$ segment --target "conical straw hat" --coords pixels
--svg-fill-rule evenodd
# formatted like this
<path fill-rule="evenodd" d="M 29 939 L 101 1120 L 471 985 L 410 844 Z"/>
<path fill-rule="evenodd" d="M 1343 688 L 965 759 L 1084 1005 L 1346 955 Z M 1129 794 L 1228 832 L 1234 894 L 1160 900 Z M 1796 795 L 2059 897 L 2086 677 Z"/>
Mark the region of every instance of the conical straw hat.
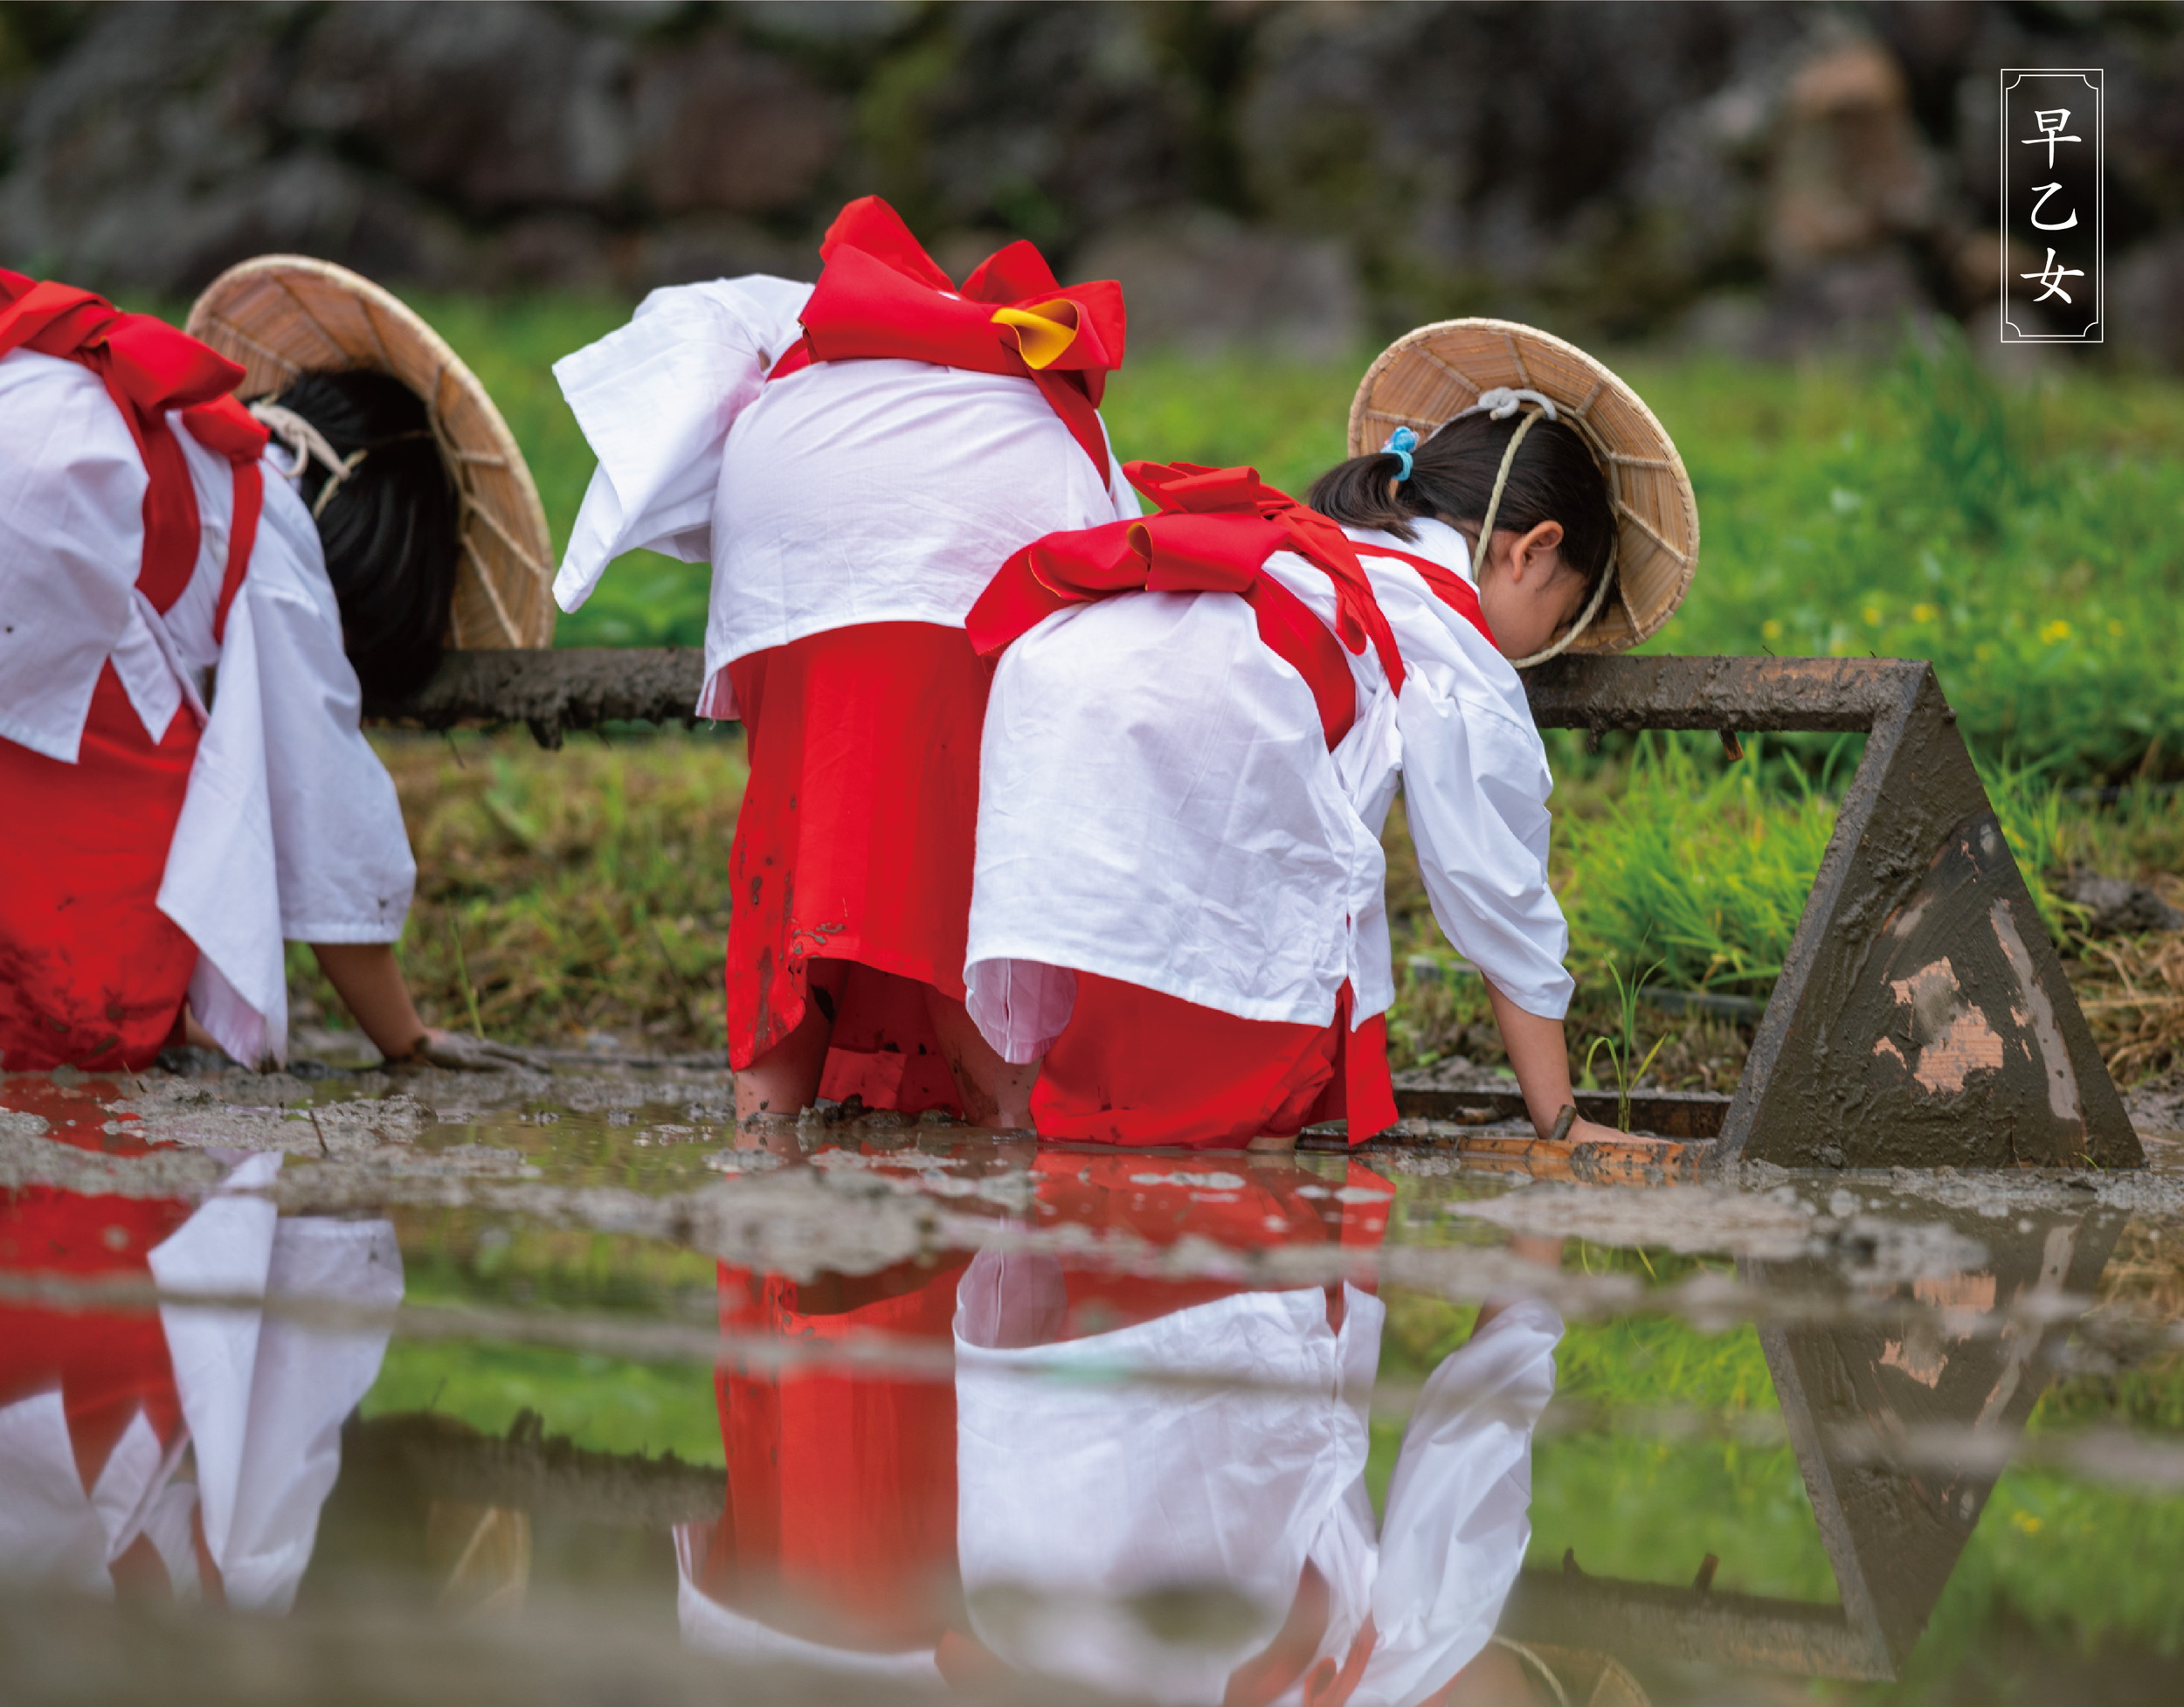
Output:
<path fill-rule="evenodd" d="M 372 281 L 332 263 L 298 256 L 268 255 L 241 263 L 222 274 L 197 299 L 186 330 L 248 370 L 240 395 L 247 399 L 276 392 L 301 373 L 367 369 L 393 376 L 422 398 L 460 501 L 460 554 L 446 643 L 460 650 L 543 647 L 551 645 L 555 622 L 550 536 L 535 484 L 515 440 L 483 386 L 442 339 L 415 313 Z"/>
<path fill-rule="evenodd" d="M 1419 327 L 1393 344 L 1368 368 L 1353 402 L 1349 422 L 1349 451 L 1353 457 L 1378 450 L 1395 428 L 1408 425 L 1422 439 L 1494 388 L 1530 389 L 1554 401 L 1559 417 L 1589 444 L 1606 476 L 1618 526 L 1614 595 L 1568 650 L 1607 653 L 1633 646 L 1657 632 L 1681 603 L 1693 578 L 1699 549 L 1699 526 L 1692 486 L 1672 440 L 1634 390 L 1581 349 L 1537 328 L 1497 320 L 1472 317 Z"/>

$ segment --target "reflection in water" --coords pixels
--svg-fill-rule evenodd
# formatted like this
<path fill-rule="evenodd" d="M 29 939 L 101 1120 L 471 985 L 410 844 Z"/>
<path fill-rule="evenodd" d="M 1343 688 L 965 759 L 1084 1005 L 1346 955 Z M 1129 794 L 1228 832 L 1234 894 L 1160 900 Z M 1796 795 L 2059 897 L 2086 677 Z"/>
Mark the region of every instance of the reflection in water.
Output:
<path fill-rule="evenodd" d="M 2006 1217 L 1923 1205 L 1924 1227 L 1851 1219 L 1842 1252 L 1742 1264 L 1743 1277 L 1765 1296 L 1794 1302 L 1810 1323 L 1759 1328 L 1769 1372 L 1841 1599 L 1836 1606 L 1712 1592 L 1711 1561 L 1694 1586 L 1588 1577 L 1575 1564 L 1524 1572 L 1504 1628 L 1531 1640 L 1600 1641 L 1628 1655 L 1718 1662 L 1812 1676 L 1886 1681 L 1902 1675 L 2043 1391 L 2056 1376 L 2057 1357 L 2095 1289 L 2123 1223 L 2112 1213 L 2042 1211 Z"/>
<path fill-rule="evenodd" d="M 2040 1698 L 2089 1698 L 2139 1662 L 2087 1651 L 2022 1616 L 2164 1567 L 2178 1510 L 2070 1478 L 2117 1439 L 2044 1428 L 2028 1476 L 1989 1504 L 2076 1320 L 2099 1289 L 2119 1223 L 2096 1184 L 1833 1178 L 1738 1192 L 1507 1189 L 1436 1159 L 1078 1154 L 932 1133 L 831 1129 L 760 1157 L 618 1117 L 473 1124 L 434 1142 L 344 1138 L 390 1118 L 227 1109 L 195 1148 L 147 1148 L 119 1094 L 9 1082 L 41 1097 L 38 1130 L 0 1125 L 0 1577 L 90 1592 L 56 1599 L 0 1593 L 0 1640 L 68 1669 L 133 1621 L 90 1599 L 184 1599 L 294 1613 L 284 1621 L 156 1620 L 175 1638 L 242 1655 L 233 1701 L 337 1631 L 365 1632 L 375 1685 L 404 1653 L 488 1654 L 512 1700 L 761 1698 L 760 1661 L 800 1662 L 811 1699 L 888 1701 L 955 1690 L 1045 1704 L 1099 1691 L 1177 1703 L 1593 1703 L 1774 1698 L 1804 1676 L 1901 1680 L 1890 1698 L 1957 1702 L 2035 1665 Z M 1552 1293 L 1573 1319 L 1513 1296 L 1477 1326 L 1449 1300 L 1524 1272 L 1482 1246 L 1514 1228 L 1573 1241 Z M 278 1177 L 284 1203 L 390 1205 L 391 1223 L 276 1215 L 263 1193 L 279 1158 L 203 1149 L 250 1123 L 305 1151 Z M 402 1296 L 397 1227 L 415 1292 L 404 1345 L 260 1299 L 321 1293 L 383 1312 Z M 2075 1381 L 2071 1413 L 2158 1420 L 2172 1391 L 2159 1365 L 2100 1393 Z M 2099 1627 L 2146 1641 L 2143 1671 L 2174 1684 L 2154 1646 L 2160 1614 L 2133 1606 Z M 2131 1248 L 2167 1275 L 2174 1241 L 2142 1211 Z M 419 1706 L 467 1692 L 420 1661 Z M 119 1669 L 164 1701 L 166 1669 L 136 1658 Z M 160 1137 L 200 1117 L 177 1098 Z M 1754 1323 L 1710 1340 L 1690 1322 Z"/>
<path fill-rule="evenodd" d="M 1416 1404 L 1379 1523 L 1365 1490 L 1368 1422 L 1386 1310 L 1368 1289 L 1350 1282 L 1272 1291 L 1071 1267 L 1047 1254 L 988 1249 L 970 1259 L 806 1282 L 723 1269 L 723 1327 L 848 1343 L 870 1333 L 953 1344 L 953 1384 L 836 1372 L 727 1372 L 719 1383 L 729 1496 L 721 1521 L 680 1532 L 681 1616 L 688 1641 L 744 1659 L 797 1659 L 837 1670 L 964 1683 L 1028 1674 L 1175 1703 L 1408 1703 L 1442 1698 L 1487 1645 L 1527 1544 L 1530 1435 L 1552 1393 L 1559 1318 L 1532 1299 L 1490 1302 L 1469 1342 L 1440 1364 Z M 1148 1158 L 1045 1155 L 1030 1224 L 1128 1229 L 1159 1245 L 1220 1234 L 1241 1243 L 1377 1244 L 1393 1188 L 1355 1165 L 1336 1184 L 1289 1163 L 1222 1172 Z M 1524 1662 L 1496 1654 L 1522 1689 Z"/>
<path fill-rule="evenodd" d="M 1870 1675 L 1897 1676 L 1922 1633 L 2045 1386 L 2083 1301 L 2092 1295 L 2122 1227 L 2119 1216 L 2045 1212 L 2005 1220 L 1959 1212 L 1948 1219 L 1973 1259 L 1951 1271 L 1902 1275 L 1874 1273 L 1851 1282 L 1856 1301 L 1881 1319 L 1810 1329 L 1762 1329 L 1761 1340 L 1842 1599 L 1844 1617 Z M 1752 1265 L 1752 1279 L 1792 1293 L 1823 1296 L 1838 1283 L 1811 1261 Z"/>
<path fill-rule="evenodd" d="M 972 1634 L 986 1650 L 1013 1667 L 1174 1702 L 1270 1703 L 1293 1695 L 1317 1704 L 1421 1701 L 1448 1684 L 1486 1645 L 1525 1552 L 1531 1432 L 1552 1393 L 1559 1320 L 1545 1304 L 1524 1299 L 1488 1305 L 1476 1334 L 1434 1370 L 1413 1413 L 1379 1524 L 1366 1494 L 1367 1419 L 1386 1310 L 1360 1288 L 1240 1293 L 1084 1338 L 1065 1339 L 1068 1280 L 1053 1260 L 985 1254 L 965 1275 L 957 1320 L 961 1558 Z M 1181 1639 L 1144 1612 L 1178 1590 L 1234 1596 L 1238 1613 Z M 1275 1386 L 1282 1393 L 1212 1387 L 1180 1402 L 1158 1385 L 1162 1376 Z"/>
<path fill-rule="evenodd" d="M 337 1480 L 340 1424 L 371 1386 L 385 1352 L 389 1330 L 317 1328 L 233 1301 L 218 1307 L 163 1303 L 156 1313 L 17 1304 L 0 1306 L 0 1577 L 104 1593 L 144 1593 L 285 1613 L 309 1563 L 321 1507 Z M 0 1270 L 94 1282 L 151 1281 L 165 1294 L 209 1295 L 230 1301 L 328 1297 L 367 1310 L 390 1310 L 402 1295 L 401 1261 L 390 1222 L 280 1217 L 263 1193 L 281 1165 L 278 1153 L 244 1158 L 203 1206 L 26 1187 L 0 1204 Z"/>

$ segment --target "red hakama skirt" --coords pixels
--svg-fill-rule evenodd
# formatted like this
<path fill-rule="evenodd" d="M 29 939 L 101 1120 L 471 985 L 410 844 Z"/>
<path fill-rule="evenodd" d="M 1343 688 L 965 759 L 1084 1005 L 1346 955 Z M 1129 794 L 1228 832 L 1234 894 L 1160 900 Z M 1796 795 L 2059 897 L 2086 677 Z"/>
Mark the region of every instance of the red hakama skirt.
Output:
<path fill-rule="evenodd" d="M 1386 1061 L 1384 1021 L 1378 1017 L 1351 1033 L 1346 986 L 1334 1023 L 1324 1026 L 1242 1019 L 1145 988 L 1079 971 L 1072 1018 L 1044 1060 L 1031 1105 L 1035 1128 L 1043 1138 L 1068 1142 L 1234 1150 L 1261 1136 L 1288 1137 L 1318 1122 L 1347 1117 L 1351 1144 L 1361 1143 L 1394 1123 L 1396 1116 Z"/>
<path fill-rule="evenodd" d="M 162 740 L 151 741 L 110 662 L 100 673 L 83 730 L 77 764 L 63 764 L 0 737 L 0 798 L 8 803 L 10 833 L 0 837 L 0 1069 L 46 1069 L 63 1065 L 104 1071 L 148 1067 L 175 1031 L 197 957 L 197 948 L 156 905 L 201 732 L 187 708 L 179 708 Z"/>
<path fill-rule="evenodd" d="M 112 1453 L 140 1411 L 161 1442 L 171 1445 L 184 1425 L 161 1317 L 150 1308 L 94 1310 L 26 1303 L 0 1304 L 0 1408 L 58 1389 L 79 1485 L 86 1496 L 96 1487 Z M 0 1199 L 0 1273 L 20 1280 L 56 1276 L 79 1282 L 149 1280 L 148 1254 L 187 1220 L 191 1206 L 177 1200 L 93 1196 L 29 1185 Z M 123 1592 L 171 1590 L 165 1566 L 149 1539 L 140 1535 L 108 1567 Z M 66 1118 L 71 1099 L 58 1098 L 43 1111 L 59 1141 L 110 1155 L 114 1139 Z M 61 1500 L 61 1491 L 15 1485 L 6 1496 Z M 123 1154 L 142 1148 L 123 1140 Z"/>
<path fill-rule="evenodd" d="M 728 667 L 745 723 L 750 772 L 730 853 L 732 904 L 727 956 L 727 1032 L 730 1065 L 744 1068 L 784 1039 L 805 1016 L 811 959 L 851 962 L 819 1094 L 914 1114 L 935 1108 L 961 1113 L 957 1089 L 925 1012 L 926 986 L 961 1002 L 978 801 L 979 747 L 991 674 L 958 627 L 891 621 L 828 630 L 740 659 Z"/>
<path fill-rule="evenodd" d="M 715 1379 L 729 1475 L 727 1508 L 704 1547 L 698 1586 L 722 1604 L 755 1608 L 778 1628 L 835 1646 L 881 1652 L 929 1646 L 938 1641 L 957 1589 L 955 1393 L 952 1380 L 851 1372 L 839 1365 L 812 1369 L 724 1369 Z M 723 1265 L 719 1273 L 723 1330 L 842 1346 L 869 1336 L 949 1349 L 963 1258 L 937 1266 L 915 1260 L 868 1276 L 822 1275 L 806 1284 Z"/>
<path fill-rule="evenodd" d="M 161 1318 L 153 1310 L 103 1311 L 24 1304 L 0 1305 L 0 1407 L 55 1387 L 60 1390 L 83 1489 L 93 1489 L 114 1445 L 140 1409 L 162 1440 L 172 1439 L 181 1417 Z M 179 1201 L 89 1196 L 27 1185 L 0 1210 L 0 1272 L 18 1277 L 63 1276 L 77 1281 L 148 1279 L 148 1254 L 187 1220 L 190 1206 Z"/>

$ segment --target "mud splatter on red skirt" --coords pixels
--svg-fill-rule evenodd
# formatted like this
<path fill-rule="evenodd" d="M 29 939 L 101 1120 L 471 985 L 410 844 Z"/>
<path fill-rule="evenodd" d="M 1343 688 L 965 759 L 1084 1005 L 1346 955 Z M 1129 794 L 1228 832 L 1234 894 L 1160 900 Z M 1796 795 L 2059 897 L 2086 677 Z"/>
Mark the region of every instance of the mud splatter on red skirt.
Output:
<path fill-rule="evenodd" d="M 7 802 L 8 832 L 0 838 L 0 1068 L 13 1071 L 69 1065 L 95 1072 L 146 1068 L 174 1032 L 197 957 L 196 944 L 157 909 L 156 902 L 200 735 L 187 708 L 178 710 L 162 740 L 150 739 L 110 662 L 101 672 L 86 717 L 75 764 L 64 764 L 0 738 L 0 799 Z"/>
<path fill-rule="evenodd" d="M 961 1002 L 978 798 L 979 744 L 990 677 L 960 628 L 895 621 L 828 630 L 738 660 L 728 667 L 745 721 L 751 771 L 730 854 L 732 907 L 727 957 L 727 1033 L 731 1066 L 744 1068 L 786 1037 L 805 1015 L 812 959 L 851 962 L 819 1095 L 837 1099 L 860 1094 L 868 1107 L 960 1111 L 957 1092 L 927 1019 L 925 985 Z"/>

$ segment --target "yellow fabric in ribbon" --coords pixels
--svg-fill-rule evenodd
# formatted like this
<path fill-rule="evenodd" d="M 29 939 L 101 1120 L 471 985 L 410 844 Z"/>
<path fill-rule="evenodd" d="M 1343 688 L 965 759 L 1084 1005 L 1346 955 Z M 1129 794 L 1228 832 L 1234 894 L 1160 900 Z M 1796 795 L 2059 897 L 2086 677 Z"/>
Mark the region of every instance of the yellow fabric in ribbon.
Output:
<path fill-rule="evenodd" d="M 1065 298 L 1027 308 L 1008 307 L 996 310 L 991 318 L 993 323 L 1016 328 L 1019 352 L 1027 365 L 1036 370 L 1047 367 L 1067 352 L 1077 337 L 1077 308 Z"/>

